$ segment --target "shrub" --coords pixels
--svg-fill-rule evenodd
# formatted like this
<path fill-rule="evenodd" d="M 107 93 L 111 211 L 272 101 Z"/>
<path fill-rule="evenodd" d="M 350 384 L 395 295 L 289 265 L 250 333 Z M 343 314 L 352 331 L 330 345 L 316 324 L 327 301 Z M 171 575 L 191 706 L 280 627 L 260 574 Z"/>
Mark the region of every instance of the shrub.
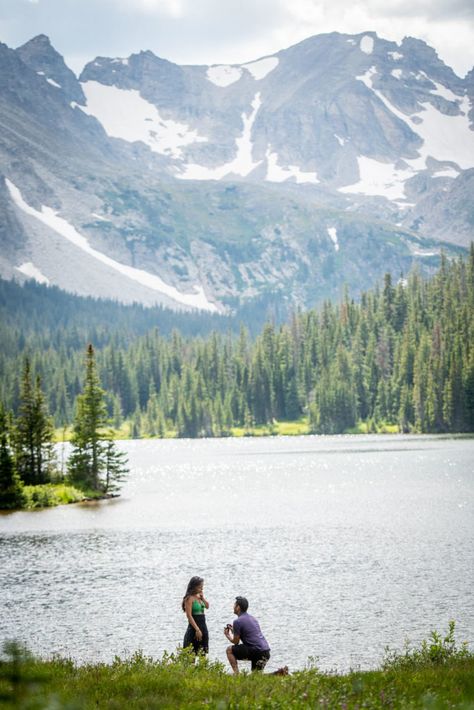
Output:
<path fill-rule="evenodd" d="M 403 654 L 386 647 L 382 666 L 382 670 L 412 670 L 429 666 L 437 666 L 446 664 L 452 661 L 458 661 L 466 659 L 472 659 L 474 655 L 469 651 L 467 642 L 463 642 L 459 648 L 455 640 L 455 621 L 451 620 L 449 624 L 448 632 L 444 638 L 436 631 L 432 631 L 428 640 L 423 640 L 419 648 L 412 648 L 409 641 L 406 641 Z"/>
<path fill-rule="evenodd" d="M 72 486 L 64 484 L 44 484 L 35 486 L 25 486 L 24 491 L 26 503 L 24 507 L 28 509 L 36 509 L 77 502 L 83 500 L 84 494 L 76 488 Z"/>

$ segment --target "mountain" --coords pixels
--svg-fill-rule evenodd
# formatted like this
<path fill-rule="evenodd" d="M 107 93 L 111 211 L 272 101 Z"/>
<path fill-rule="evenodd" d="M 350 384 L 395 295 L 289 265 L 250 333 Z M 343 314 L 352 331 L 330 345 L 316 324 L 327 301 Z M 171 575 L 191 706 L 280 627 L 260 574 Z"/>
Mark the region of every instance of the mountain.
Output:
<path fill-rule="evenodd" d="M 474 69 L 462 80 L 421 40 L 406 37 L 399 45 L 369 32 L 358 35 L 331 34 L 315 36 L 274 55 L 238 66 L 179 66 L 145 51 L 126 58 L 95 58 L 77 78 L 43 34 L 15 50 L 0 44 L 0 277 L 18 279 L 33 278 L 77 294 L 184 309 L 196 308 L 222 312 L 273 301 L 281 307 L 307 306 L 340 293 L 343 283 L 356 293 L 370 286 L 387 270 L 406 273 L 416 261 L 425 273 L 437 267 L 441 248 L 450 256 L 463 252 L 474 236 Z"/>

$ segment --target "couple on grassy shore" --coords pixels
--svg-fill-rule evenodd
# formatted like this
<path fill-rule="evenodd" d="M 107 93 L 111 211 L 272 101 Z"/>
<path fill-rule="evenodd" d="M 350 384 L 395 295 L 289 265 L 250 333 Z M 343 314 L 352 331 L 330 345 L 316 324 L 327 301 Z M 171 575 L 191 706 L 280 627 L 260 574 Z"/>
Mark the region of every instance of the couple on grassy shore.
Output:
<path fill-rule="evenodd" d="M 237 617 L 233 624 L 227 624 L 224 630 L 224 634 L 230 643 L 226 650 L 227 657 L 234 674 L 239 674 L 238 661 L 250 660 L 252 671 L 262 671 L 270 657 L 270 648 L 261 631 L 259 623 L 254 617 L 247 613 L 249 604 L 245 597 L 236 596 L 233 610 Z M 205 616 L 205 612 L 210 606 L 203 593 L 204 581 L 201 577 L 195 576 L 189 582 L 182 604 L 182 608 L 188 618 L 188 625 L 182 647 L 192 647 L 195 653 L 208 653 L 208 633 Z"/>

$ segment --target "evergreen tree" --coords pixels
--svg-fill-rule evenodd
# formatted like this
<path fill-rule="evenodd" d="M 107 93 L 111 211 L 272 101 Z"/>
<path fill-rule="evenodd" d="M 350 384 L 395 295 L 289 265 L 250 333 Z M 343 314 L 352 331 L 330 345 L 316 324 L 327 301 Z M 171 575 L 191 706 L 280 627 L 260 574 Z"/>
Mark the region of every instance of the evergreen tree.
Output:
<path fill-rule="evenodd" d="M 115 450 L 115 445 L 109 433 L 104 432 L 107 423 L 105 393 L 100 384 L 96 369 L 94 349 L 90 343 L 87 350 L 86 361 L 86 372 L 83 391 L 77 398 L 75 420 L 71 439 L 72 451 L 68 463 L 69 478 L 76 484 L 91 489 L 96 492 L 106 492 L 114 480 L 117 485 L 120 475 L 125 475 L 127 470 L 123 461 Z"/>
<path fill-rule="evenodd" d="M 39 481 L 44 482 L 51 481 L 57 473 L 57 463 L 54 445 L 54 429 L 53 422 L 48 412 L 46 405 L 45 397 L 43 393 L 41 379 L 39 375 L 35 379 L 34 400 L 34 414 L 36 423 L 35 432 L 35 442 L 37 453 L 37 467 L 36 476 Z"/>
<path fill-rule="evenodd" d="M 12 453 L 9 440 L 10 436 L 8 418 L 2 404 L 0 402 L 0 509 L 12 509 L 21 508 L 25 501 L 22 482 L 16 472 Z"/>
<path fill-rule="evenodd" d="M 104 464 L 102 489 L 104 494 L 116 494 L 125 480 L 128 472 L 126 454 L 118 450 L 113 439 L 113 432 L 109 430 L 108 437 L 104 441 Z"/>
<path fill-rule="evenodd" d="M 22 481 L 26 484 L 34 485 L 46 483 L 51 480 L 55 469 L 55 457 L 53 440 L 54 434 L 53 426 L 47 410 L 41 386 L 41 380 L 38 375 L 33 386 L 30 362 L 27 357 L 24 362 L 20 391 L 20 404 L 18 417 L 16 418 L 13 433 L 13 440 L 16 469 Z"/>

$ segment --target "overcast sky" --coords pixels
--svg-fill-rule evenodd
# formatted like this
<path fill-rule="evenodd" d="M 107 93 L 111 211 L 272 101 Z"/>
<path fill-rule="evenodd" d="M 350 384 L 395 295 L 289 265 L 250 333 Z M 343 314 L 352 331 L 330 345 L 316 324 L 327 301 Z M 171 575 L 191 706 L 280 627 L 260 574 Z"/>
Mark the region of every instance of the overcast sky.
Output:
<path fill-rule="evenodd" d="M 242 63 L 278 51 L 314 34 L 335 31 L 353 33 L 374 30 L 383 38 L 400 41 L 406 34 L 423 39 L 435 48 L 441 58 L 461 76 L 474 66 L 474 0 L 0 0 L 0 40 L 11 47 L 18 46 L 37 34 L 47 34 L 55 47 L 65 58 L 69 66 L 79 72 L 86 63 L 97 56 L 124 57 L 143 49 L 150 49 L 159 56 L 183 64 Z"/>

